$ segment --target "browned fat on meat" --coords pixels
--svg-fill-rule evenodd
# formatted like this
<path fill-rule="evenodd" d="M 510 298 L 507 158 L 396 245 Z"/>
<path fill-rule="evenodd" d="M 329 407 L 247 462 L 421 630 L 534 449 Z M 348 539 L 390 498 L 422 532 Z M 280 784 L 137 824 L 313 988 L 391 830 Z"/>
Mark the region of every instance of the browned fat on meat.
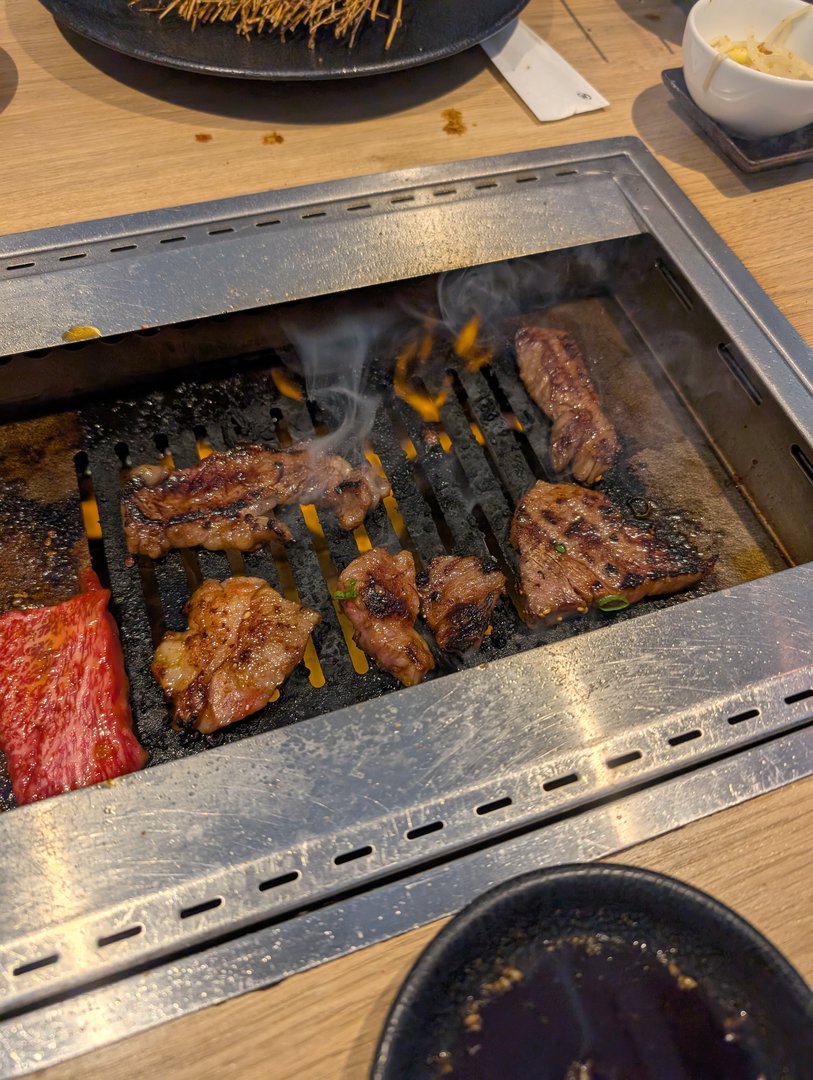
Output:
<path fill-rule="evenodd" d="M 200 732 L 211 733 L 261 709 L 302 659 L 310 633 L 320 621 L 319 614 L 281 596 L 262 579 L 235 576 L 221 583 L 211 579 L 204 581 L 187 603 L 188 631 L 166 633 L 156 651 L 151 670 L 173 705 L 175 717 L 182 723 L 195 726 Z"/>
<path fill-rule="evenodd" d="M 212 550 L 234 549 L 248 552 L 263 544 L 285 544 L 291 540 L 291 532 L 271 513 L 276 506 L 297 503 L 314 503 L 335 513 L 342 529 L 351 530 L 362 524 L 366 515 L 389 491 L 389 484 L 368 467 L 354 468 L 338 455 L 323 454 L 305 444 L 279 451 L 254 444 L 214 453 L 190 469 L 174 469 L 152 465 L 134 468 L 122 494 L 122 516 L 129 551 L 157 559 L 171 549 L 199 546 Z"/>
<path fill-rule="evenodd" d="M 415 565 L 411 553 L 404 551 L 395 556 L 381 548 L 375 548 L 350 563 L 338 577 L 342 608 L 354 627 L 354 640 L 381 668 L 391 674 L 406 686 L 418 685 L 435 665 L 429 648 L 414 626 L 421 605 L 416 585 Z"/>
<path fill-rule="evenodd" d="M 583 357 L 574 339 L 564 331 L 528 325 L 516 333 L 515 344 L 519 374 L 530 396 L 552 421 L 550 448 L 551 465 L 558 474 L 570 467 L 574 480 L 591 485 L 597 483 L 616 458 L 618 447 L 616 432 L 604 413 Z"/>
<path fill-rule="evenodd" d="M 685 542 L 666 547 L 649 530 L 627 523 L 617 508 L 601 493 L 571 484 L 551 484 L 540 481 L 529 490 L 516 508 L 512 526 L 512 542 L 519 552 L 521 585 L 530 614 L 551 621 L 585 611 L 604 597 L 619 596 L 631 604 L 649 596 L 673 593 L 697 583 L 713 565 L 715 559 L 702 557 Z"/>
<path fill-rule="evenodd" d="M 493 558 L 483 559 L 473 556 L 438 556 L 431 561 L 426 571 L 418 575 L 417 581 L 421 602 L 421 613 L 428 624 L 440 649 L 446 652 L 460 655 L 479 649 L 489 625 L 494 608 L 505 591 L 506 580 Z"/>

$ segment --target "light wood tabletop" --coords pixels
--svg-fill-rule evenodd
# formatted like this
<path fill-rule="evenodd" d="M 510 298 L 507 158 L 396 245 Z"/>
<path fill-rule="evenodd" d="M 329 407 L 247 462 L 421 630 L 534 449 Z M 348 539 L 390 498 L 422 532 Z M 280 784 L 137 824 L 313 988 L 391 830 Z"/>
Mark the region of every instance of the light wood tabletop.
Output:
<path fill-rule="evenodd" d="M 59 31 L 45 9 L 30 0 L 7 0 L 0 10 L 0 140 L 4 151 L 0 189 L 0 233 L 15 231 L 410 166 L 631 134 L 643 140 L 808 342 L 813 343 L 813 164 L 751 178 L 737 172 L 684 123 L 661 82 L 661 70 L 679 66 L 684 11 L 670 0 L 530 0 L 526 21 L 582 72 L 611 103 L 608 109 L 549 124 L 538 124 L 477 49 L 424 69 L 337 84 L 253 84 L 194 76 L 129 60 Z M 366 1074 L 387 1008 L 409 966 L 441 924 L 434 924 L 288 979 L 275 986 L 160 1027 L 40 1074 L 50 1080 L 93 1077 L 220 1080 L 224 1077 L 325 1080 L 361 1080 Z M 810 980 L 813 976 L 813 902 L 809 878 L 813 855 L 813 777 L 624 852 L 618 859 L 675 874 L 728 902 L 768 935 Z M 459 111 L 463 131 L 447 122 L 450 108 Z"/>

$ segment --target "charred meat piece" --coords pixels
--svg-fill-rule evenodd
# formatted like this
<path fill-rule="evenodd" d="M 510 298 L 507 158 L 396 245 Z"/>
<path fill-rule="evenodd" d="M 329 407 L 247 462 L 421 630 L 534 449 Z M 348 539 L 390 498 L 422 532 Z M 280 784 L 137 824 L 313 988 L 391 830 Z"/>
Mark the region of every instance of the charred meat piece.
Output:
<path fill-rule="evenodd" d="M 144 766 L 148 757 L 133 733 L 127 681 L 117 628 L 107 609 L 110 592 L 101 588 L 94 574 L 86 575 L 86 592 L 55 606 L 12 612 L 0 618 L 0 663 L 4 672 L 0 684 L 0 749 L 6 755 L 14 796 L 20 805 L 128 774 Z"/>
<path fill-rule="evenodd" d="M 490 622 L 493 611 L 505 589 L 506 582 L 494 559 L 482 560 L 474 556 L 438 556 L 431 561 L 426 572 L 419 575 L 417 580 L 421 603 L 421 613 L 431 629 L 439 648 L 445 652 L 461 655 L 479 648 Z"/>
<path fill-rule="evenodd" d="M 511 540 L 520 553 L 521 586 L 532 614 L 553 622 L 596 605 L 603 610 L 617 610 L 649 596 L 674 593 L 696 583 L 708 572 L 715 560 L 699 556 L 685 540 L 666 547 L 649 530 L 627 523 L 616 507 L 601 493 L 570 484 L 550 484 L 539 481 L 526 493 L 514 513 Z"/>
<path fill-rule="evenodd" d="M 205 580 L 186 605 L 189 627 L 185 632 L 167 632 L 156 650 L 151 670 L 173 704 L 176 719 L 207 734 L 235 722 L 261 709 L 302 659 L 310 633 L 320 621 L 319 614 L 284 598 L 261 579 L 235 576 L 225 581 Z"/>
<path fill-rule="evenodd" d="M 354 626 L 354 640 L 380 667 L 408 686 L 417 685 L 435 665 L 427 644 L 414 627 L 420 609 L 420 599 L 415 583 L 416 573 L 412 554 L 404 550 L 395 557 L 383 548 L 375 548 L 353 561 L 340 575 L 338 597 L 345 613 Z"/>
<path fill-rule="evenodd" d="M 306 444 L 275 451 L 257 444 L 214 453 L 188 469 L 171 469 L 153 464 L 133 469 L 122 495 L 122 515 L 129 551 L 156 559 L 173 548 L 200 546 L 213 550 L 235 549 L 247 552 L 265 543 L 287 543 L 292 537 L 286 526 L 273 517 L 275 506 L 311 502 L 334 511 L 342 528 L 351 530 L 362 523 L 366 515 L 390 489 L 367 465 L 356 469 L 338 455 L 322 454 Z"/>
<path fill-rule="evenodd" d="M 605 415 L 581 352 L 572 337 L 563 331 L 527 325 L 516 333 L 515 346 L 520 377 L 532 399 L 552 421 L 550 452 L 552 467 L 559 474 L 570 466 L 574 479 L 585 484 L 596 484 L 614 461 L 618 447 L 615 430 Z"/>

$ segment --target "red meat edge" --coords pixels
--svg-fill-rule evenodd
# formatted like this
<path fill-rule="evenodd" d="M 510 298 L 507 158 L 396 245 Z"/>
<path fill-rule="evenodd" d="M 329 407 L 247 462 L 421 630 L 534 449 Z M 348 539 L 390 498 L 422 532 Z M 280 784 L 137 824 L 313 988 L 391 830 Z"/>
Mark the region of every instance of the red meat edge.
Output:
<path fill-rule="evenodd" d="M 133 734 L 127 679 L 117 626 L 108 610 L 110 591 L 102 588 L 95 574 L 89 573 L 83 579 L 84 592 L 56 606 L 7 613 L 0 620 L 0 749 L 6 756 L 13 793 L 18 804 L 28 803 L 125 775 L 142 767 L 149 756 Z"/>

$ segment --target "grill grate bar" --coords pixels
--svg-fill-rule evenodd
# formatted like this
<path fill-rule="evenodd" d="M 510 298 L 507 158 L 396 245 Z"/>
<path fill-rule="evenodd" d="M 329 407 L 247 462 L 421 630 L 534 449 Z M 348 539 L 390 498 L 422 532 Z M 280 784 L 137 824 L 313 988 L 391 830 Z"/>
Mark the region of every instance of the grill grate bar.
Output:
<path fill-rule="evenodd" d="M 495 357 L 483 374 L 499 404 L 507 406 L 522 426 L 522 432 L 517 435 L 532 469 L 539 479 L 550 479 L 548 463 L 548 450 L 550 425 L 541 412 L 531 401 L 515 373 L 513 360 L 508 354 Z"/>
<path fill-rule="evenodd" d="M 385 507 L 383 500 L 368 516 L 363 527 L 369 540 L 371 547 L 384 547 L 388 548 L 393 544 L 394 532 Z M 370 443 L 371 452 L 375 452 Z"/>
<path fill-rule="evenodd" d="M 145 569 L 152 565 L 166 629 L 173 631 L 184 630 L 186 625 L 183 613 L 183 607 L 188 597 L 202 578 L 198 552 L 197 551 L 170 552 L 165 558 L 154 562 L 139 555 L 138 561 Z M 140 442 L 128 442 L 132 464 L 151 461 L 149 443 Z M 173 446 L 167 450 L 172 453 L 174 463 L 180 467 L 184 459 L 182 454 L 176 457 Z M 153 459 L 156 453 L 152 450 Z"/>
<path fill-rule="evenodd" d="M 443 553 L 445 549 L 429 506 L 421 492 L 412 467 L 393 427 L 391 416 L 384 409 L 380 409 L 373 429 L 373 444 L 380 457 L 393 489 L 399 509 L 420 562 L 425 566 L 435 555 Z"/>
<path fill-rule="evenodd" d="M 314 631 L 320 657 L 324 653 L 331 657 L 330 666 L 338 665 L 341 678 L 348 679 L 349 700 L 362 700 L 383 690 L 380 680 L 385 677 L 372 670 L 366 673 L 362 681 L 358 676 L 368 665 L 361 659 L 359 674 L 353 672 L 348 649 L 344 644 L 350 632 L 342 629 L 332 601 L 329 597 L 323 572 L 313 546 L 313 539 L 301 521 L 294 525 L 289 521 L 298 546 L 296 554 L 291 552 L 291 565 L 301 595 L 313 595 L 316 609 L 325 614 L 330 607 L 329 617 Z M 359 554 L 359 548 L 353 536 L 340 529 L 330 513 L 320 514 L 313 509 L 313 516 L 321 529 L 329 558 L 336 575 Z M 277 406 L 283 427 L 294 441 L 311 439 L 318 433 L 306 403 L 280 397 Z M 317 601 L 316 594 L 321 594 L 322 599 Z M 306 569 L 306 560 L 311 564 Z"/>
<path fill-rule="evenodd" d="M 162 616 L 161 625 L 153 627 L 153 636 L 159 640 L 165 630 L 177 632 L 183 630 L 185 626 L 182 609 L 190 593 L 191 582 L 183 563 L 183 556 L 179 553 L 173 552 L 157 564 L 143 556 L 137 556 L 143 585 L 148 589 L 150 578 L 155 582 Z"/>
<path fill-rule="evenodd" d="M 516 504 L 522 496 L 536 481 L 539 477 L 532 472 L 526 459 L 517 446 L 515 438 L 503 418 L 497 402 L 490 388 L 480 373 L 473 373 L 462 370 L 458 374 L 456 383 L 465 393 L 467 406 L 465 410 L 476 424 L 486 444 L 484 450 L 500 477 L 503 488 L 509 493 L 512 503 Z"/>
<path fill-rule="evenodd" d="M 434 437 L 428 446 L 425 437 L 425 429 L 412 409 L 397 400 L 393 406 L 394 415 L 406 438 L 410 439 L 416 451 L 416 460 L 431 488 L 435 503 L 444 508 L 445 523 L 454 541 L 454 547 L 458 552 L 485 555 L 487 551 L 483 535 L 473 514 L 471 501 L 464 497 L 465 488 L 461 481 L 462 473 L 453 454 L 445 452 L 437 439 L 437 433 L 430 428 Z"/>
<path fill-rule="evenodd" d="M 354 677 L 354 673 L 346 650 L 342 642 L 342 633 L 334 606 L 329 596 L 317 555 L 312 545 L 312 537 L 303 518 L 298 514 L 295 518 L 288 520 L 294 539 L 288 563 L 300 601 L 305 605 L 320 613 L 322 621 L 313 632 L 313 642 L 326 679 L 330 681 Z M 252 566 L 263 557 L 259 553 L 248 555 Z"/>
<path fill-rule="evenodd" d="M 489 555 L 496 558 L 508 582 L 508 591 L 516 613 L 511 613 L 507 605 L 499 604 L 492 615 L 492 634 L 484 643 L 480 655 L 483 660 L 526 648 L 536 643 L 529 628 L 524 640 L 518 640 L 516 632 L 516 614 L 521 614 L 521 605 L 513 571 L 513 558 L 504 554 L 504 546 L 492 532 L 469 485 L 468 478 L 455 452 L 457 443 L 450 445 L 448 451 L 444 450 L 437 431 L 431 428 L 432 437 L 427 445 L 427 429 L 420 421 L 414 410 L 396 398 L 391 406 L 405 436 L 411 441 L 416 451 L 416 460 L 432 487 L 433 501 L 444 509 L 445 522 L 453 539 L 452 551 L 461 554 Z"/>
<path fill-rule="evenodd" d="M 144 677 L 152 661 L 154 628 L 150 623 L 142 589 L 145 575 L 127 566 L 128 556 L 121 525 L 120 504 L 120 463 L 115 451 L 118 435 L 115 431 L 109 439 L 89 440 L 88 449 L 89 466 L 97 503 L 114 608 L 118 618 L 139 734 L 155 762 L 177 755 L 166 755 L 168 726 L 166 711 L 160 689 L 151 677 Z M 149 584 L 156 581 L 155 564 L 151 563 L 146 579 Z"/>
<path fill-rule="evenodd" d="M 455 394 L 450 394 L 442 410 L 442 423 L 452 442 L 452 452 L 457 459 L 474 500 L 480 508 L 497 543 L 503 552 L 510 551 L 510 527 L 513 510 L 508 495 L 501 486 L 499 474 L 495 474 L 494 467 L 477 443 L 470 427 L 470 422 Z"/>

